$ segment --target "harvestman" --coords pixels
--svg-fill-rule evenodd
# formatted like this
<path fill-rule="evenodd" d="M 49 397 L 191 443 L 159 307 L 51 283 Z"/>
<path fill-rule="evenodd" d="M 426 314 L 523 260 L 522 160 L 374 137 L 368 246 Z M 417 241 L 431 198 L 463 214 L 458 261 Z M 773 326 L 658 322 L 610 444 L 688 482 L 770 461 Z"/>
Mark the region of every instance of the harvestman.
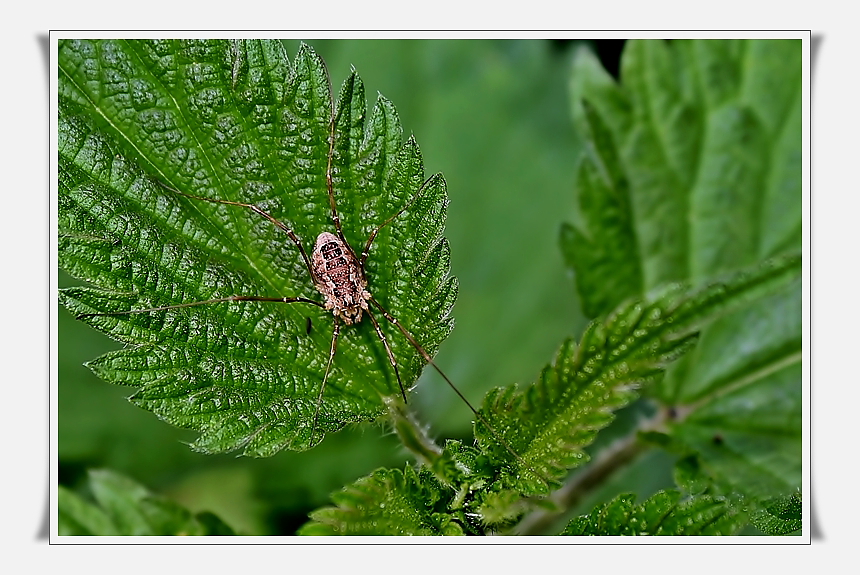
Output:
<path fill-rule="evenodd" d="M 379 232 L 409 208 L 422 193 L 432 178 L 428 178 L 404 206 L 380 225 L 370 234 L 360 255 L 356 254 L 344 236 L 335 200 L 332 179 L 332 159 L 334 148 L 335 115 L 332 108 L 326 175 L 326 183 L 332 220 L 336 233 L 323 232 L 318 235 L 310 257 L 293 230 L 256 205 L 187 194 L 156 180 L 164 188 L 179 195 L 195 200 L 242 207 L 252 210 L 285 232 L 299 250 L 314 285 L 326 301 L 322 302 L 302 297 L 231 296 L 150 308 L 117 312 L 79 314 L 77 318 L 134 314 L 169 310 L 216 303 L 249 301 L 311 304 L 332 312 L 334 321 L 329 357 L 317 400 L 311 431 L 311 442 L 315 433 L 324 392 L 335 355 L 340 331 L 343 325 L 357 324 L 366 313 L 383 345 L 398 382 L 400 393 L 406 403 L 406 393 L 399 372 L 397 361 L 377 320 L 371 310 L 372 305 L 389 322 L 394 325 L 423 358 L 429 364 L 436 370 L 479 420 L 495 437 L 498 442 L 528 469 L 545 481 L 544 477 L 535 471 L 501 437 L 490 424 L 474 407 L 436 364 L 428 353 L 408 330 L 375 299 L 367 289 L 365 265 L 371 247 Z M 309 317 L 306 331 L 311 329 Z"/>
<path fill-rule="evenodd" d="M 335 354 L 342 325 L 357 324 L 366 312 L 383 346 L 396 376 L 402 397 L 406 402 L 406 393 L 399 372 L 397 361 L 377 320 L 371 311 L 369 304 L 377 308 L 382 315 L 397 328 L 426 361 L 432 365 L 473 411 L 477 412 L 435 363 L 430 356 L 412 335 L 368 292 L 365 271 L 365 264 L 372 244 L 379 232 L 412 205 L 424 190 L 430 180 L 425 181 L 413 197 L 395 214 L 387 219 L 371 233 L 360 256 L 357 256 L 344 236 L 334 197 L 331 176 L 331 141 L 326 179 L 332 219 L 337 233 L 323 232 L 319 234 L 309 257 L 300 240 L 292 229 L 255 205 L 191 195 L 172 188 L 159 181 L 159 185 L 172 192 L 196 200 L 243 207 L 252 210 L 283 230 L 298 248 L 305 263 L 313 284 L 324 298 L 324 303 L 302 297 L 231 296 L 157 307 L 117 312 L 79 314 L 76 319 L 97 316 L 113 316 L 162 311 L 216 303 L 249 301 L 311 304 L 332 312 L 334 321 L 329 357 L 317 400 L 312 427 L 312 435 L 315 430 L 324 392 Z M 308 317 L 306 331 L 310 333 L 311 323 Z"/>

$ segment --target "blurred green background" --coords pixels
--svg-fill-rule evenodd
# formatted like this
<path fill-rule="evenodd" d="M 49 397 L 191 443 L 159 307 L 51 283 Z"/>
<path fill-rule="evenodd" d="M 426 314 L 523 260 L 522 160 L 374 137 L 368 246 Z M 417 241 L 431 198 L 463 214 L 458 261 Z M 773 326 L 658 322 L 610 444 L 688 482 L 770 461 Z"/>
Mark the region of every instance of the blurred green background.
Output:
<path fill-rule="evenodd" d="M 414 133 L 423 154 L 427 174 L 442 172 L 447 180 L 450 202 L 446 234 L 452 247 L 452 273 L 460 279 L 460 293 L 454 312 L 457 326 L 436 357 L 439 364 L 475 405 L 491 387 L 532 381 L 565 337 L 580 334 L 585 322 L 557 244 L 560 222 L 572 220 L 574 165 L 580 149 L 570 118 L 567 88 L 571 56 L 578 42 L 538 40 L 306 40 L 326 60 L 336 92 L 353 65 L 364 81 L 371 108 L 379 91 L 397 107 L 406 137 Z M 233 455 L 207 456 L 192 452 L 185 444 L 194 438 L 193 432 L 176 429 L 124 400 L 134 390 L 115 387 L 98 380 L 82 363 L 120 346 L 59 310 L 59 434 L 60 482 L 73 488 L 81 485 L 88 467 L 109 467 L 196 511 L 212 510 L 240 532 L 251 534 L 290 534 L 305 521 L 307 512 L 328 502 L 329 493 L 381 466 L 401 467 L 408 458 L 384 425 L 353 426 L 327 438 L 318 448 L 306 453 L 282 453 L 267 459 L 252 459 Z M 471 413 L 440 378 L 427 371 L 410 399 L 434 437 L 471 438 Z M 668 477 L 664 465 L 652 466 L 656 490 Z M 285 41 L 290 58 L 296 53 L 299 41 Z M 60 272 L 60 288 L 75 284 L 74 280 Z M 607 68 L 617 67 L 617 54 L 611 54 Z"/>

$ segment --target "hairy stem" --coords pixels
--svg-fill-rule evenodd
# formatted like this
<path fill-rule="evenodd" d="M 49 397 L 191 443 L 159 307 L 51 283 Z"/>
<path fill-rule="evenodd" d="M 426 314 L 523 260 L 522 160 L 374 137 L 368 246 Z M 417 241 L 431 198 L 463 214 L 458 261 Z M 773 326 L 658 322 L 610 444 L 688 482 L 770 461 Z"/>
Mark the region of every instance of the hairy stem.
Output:
<path fill-rule="evenodd" d="M 516 535 L 529 535 L 546 534 L 547 529 L 567 511 L 576 505 L 595 488 L 603 484 L 606 479 L 620 469 L 633 461 L 649 447 L 638 440 L 634 433 L 614 443 L 603 452 L 581 473 L 574 476 L 561 488 L 554 493 L 550 498 L 557 506 L 558 510 L 553 511 L 545 510 L 538 510 L 524 518 L 522 522 L 516 527 Z"/>
<path fill-rule="evenodd" d="M 432 469 L 441 456 L 442 450 L 427 434 L 425 429 L 421 427 L 411 412 L 407 409 L 405 404 L 399 396 L 384 397 L 396 433 L 404 447 L 414 454 L 418 461 Z"/>

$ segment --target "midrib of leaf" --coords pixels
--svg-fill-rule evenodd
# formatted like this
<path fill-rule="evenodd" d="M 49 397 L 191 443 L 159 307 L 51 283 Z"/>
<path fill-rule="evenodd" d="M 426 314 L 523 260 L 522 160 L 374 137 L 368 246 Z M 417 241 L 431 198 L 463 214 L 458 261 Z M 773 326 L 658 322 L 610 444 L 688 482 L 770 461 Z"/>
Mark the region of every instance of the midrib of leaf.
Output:
<path fill-rule="evenodd" d="M 691 402 L 685 405 L 681 405 L 676 408 L 679 413 L 679 419 L 684 419 L 686 415 L 705 405 L 712 403 L 720 398 L 731 394 L 757 382 L 790 366 L 802 362 L 802 351 L 798 350 L 773 359 L 769 362 L 760 366 L 752 372 L 734 374 L 735 378 L 722 381 L 714 385 L 713 391 L 697 399 L 692 397 Z"/>

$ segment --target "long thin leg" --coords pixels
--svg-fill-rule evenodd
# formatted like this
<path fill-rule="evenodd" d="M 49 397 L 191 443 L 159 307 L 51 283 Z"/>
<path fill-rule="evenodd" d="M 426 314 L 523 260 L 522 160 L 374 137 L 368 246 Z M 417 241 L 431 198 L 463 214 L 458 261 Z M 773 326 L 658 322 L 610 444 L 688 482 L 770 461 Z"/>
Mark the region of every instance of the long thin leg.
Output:
<path fill-rule="evenodd" d="M 478 411 L 472 405 L 447 376 L 432 359 L 426 351 L 400 322 L 385 310 L 374 298 L 368 299 L 383 315 L 389 322 L 396 326 L 399 330 L 410 343 L 419 353 L 442 377 L 453 391 L 460 397 L 473 413 L 478 420 L 493 434 L 494 438 L 526 468 L 550 486 L 551 482 L 538 472 L 533 469 L 500 435 L 484 416 Z"/>
<path fill-rule="evenodd" d="M 390 217 L 374 230 L 370 235 L 361 254 L 360 264 L 363 269 L 369 253 L 370 248 L 378 233 L 386 226 L 408 209 L 422 193 L 428 184 L 435 176 L 431 176 L 426 179 L 419 189 L 399 211 Z"/>
<path fill-rule="evenodd" d="M 298 302 L 312 304 L 324 308 L 324 304 L 302 297 L 297 297 L 293 298 L 287 297 L 281 298 L 254 296 L 231 296 L 227 297 L 211 299 L 151 308 L 133 310 L 116 312 L 98 313 L 88 313 L 76 315 L 76 319 L 81 319 L 87 317 L 124 315 L 168 310 L 210 304 L 225 302 L 252 301 L 290 303 L 294 303 Z"/>
<path fill-rule="evenodd" d="M 382 314 L 387 320 L 398 328 L 398 329 L 423 358 L 429 364 L 437 371 L 454 391 L 465 403 L 469 408 L 485 425 L 492 430 L 491 426 L 485 422 L 483 418 L 467 399 L 451 381 L 432 359 L 432 358 L 411 334 L 403 327 L 401 323 L 384 309 L 375 298 L 368 299 Z"/>
<path fill-rule="evenodd" d="M 317 281 L 310 260 L 300 240 L 293 230 L 260 208 L 253 204 L 244 203 L 218 199 L 208 198 L 194 195 L 183 192 L 169 186 L 159 180 L 155 180 L 159 185 L 172 192 L 192 199 L 214 203 L 244 207 L 249 209 L 262 216 L 284 231 L 298 248 L 313 281 Z"/>
<path fill-rule="evenodd" d="M 407 402 L 406 395 L 399 372 L 398 366 L 394 355 L 381 328 L 374 315 L 373 315 L 368 308 L 367 313 L 377 333 L 379 338 L 382 342 L 387 353 L 390 363 L 394 370 L 399 386 L 404 402 L 405 404 Z"/>
<path fill-rule="evenodd" d="M 341 327 L 341 324 L 335 316 L 334 326 L 331 343 L 330 354 L 327 364 L 323 380 L 319 392 L 314 416 L 311 429 L 311 442 L 313 439 L 314 433 L 316 429 L 323 396 L 327 381 L 336 351 L 337 343 Z"/>
<path fill-rule="evenodd" d="M 352 247 L 346 239 L 343 232 L 340 218 L 338 213 L 334 194 L 332 172 L 335 141 L 335 133 L 336 115 L 333 88 L 328 71 L 326 67 L 326 76 L 328 80 L 331 106 L 330 114 L 329 133 L 329 148 L 327 157 L 326 178 L 326 183 L 330 206 L 332 223 L 335 227 L 339 239 L 352 251 Z"/>

